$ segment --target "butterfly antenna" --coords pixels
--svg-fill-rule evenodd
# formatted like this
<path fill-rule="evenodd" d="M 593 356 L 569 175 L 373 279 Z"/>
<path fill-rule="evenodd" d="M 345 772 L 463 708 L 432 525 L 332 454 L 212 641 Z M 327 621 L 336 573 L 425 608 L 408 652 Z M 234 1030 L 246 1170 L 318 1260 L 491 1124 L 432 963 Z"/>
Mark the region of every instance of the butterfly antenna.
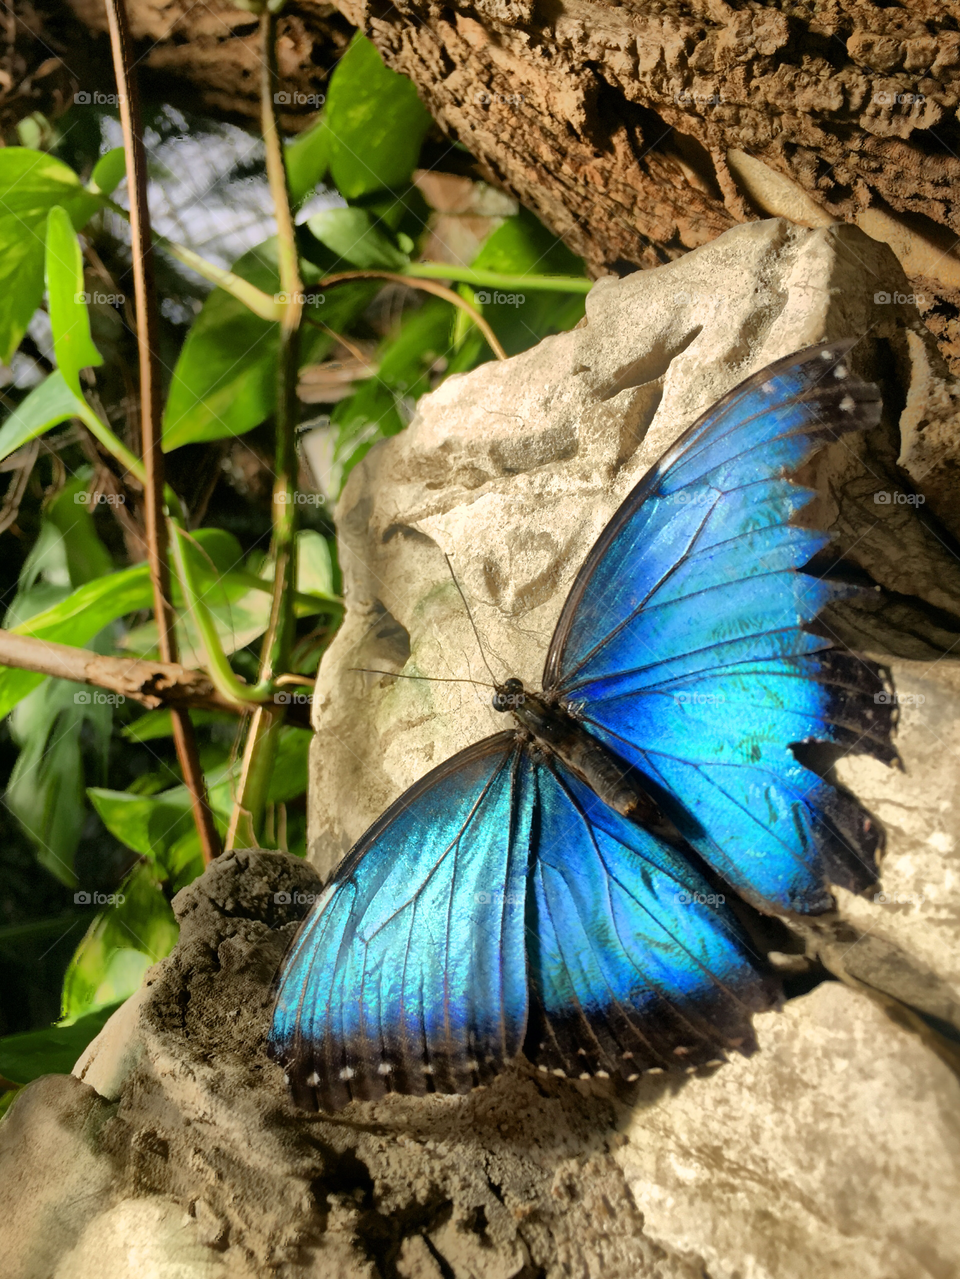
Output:
<path fill-rule="evenodd" d="M 447 682 L 461 684 L 465 682 L 485 688 L 496 688 L 498 685 L 463 677 L 438 677 L 423 675 L 404 674 L 392 671 L 382 670 L 374 668 L 348 668 L 354 672 L 376 674 L 398 679 L 424 680 L 430 682 Z"/>
<path fill-rule="evenodd" d="M 454 571 L 450 557 L 444 552 L 444 557 L 453 580 L 462 601 L 476 639 L 483 663 L 491 677 L 495 687 L 499 687 L 499 682 L 488 662 L 482 641 L 467 600 Z"/>

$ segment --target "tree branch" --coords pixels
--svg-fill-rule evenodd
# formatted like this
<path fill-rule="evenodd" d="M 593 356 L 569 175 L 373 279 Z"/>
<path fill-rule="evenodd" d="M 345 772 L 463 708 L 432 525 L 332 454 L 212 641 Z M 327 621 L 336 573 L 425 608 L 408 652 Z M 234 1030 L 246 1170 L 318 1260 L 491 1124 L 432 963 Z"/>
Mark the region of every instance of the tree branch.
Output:
<path fill-rule="evenodd" d="M 205 672 L 186 668 L 179 664 L 102 655 L 89 650 L 16 634 L 0 628 L 0 664 L 49 676 L 92 685 L 133 700 L 148 708 L 194 706 L 200 708 L 236 712 L 236 706 L 219 695 Z"/>

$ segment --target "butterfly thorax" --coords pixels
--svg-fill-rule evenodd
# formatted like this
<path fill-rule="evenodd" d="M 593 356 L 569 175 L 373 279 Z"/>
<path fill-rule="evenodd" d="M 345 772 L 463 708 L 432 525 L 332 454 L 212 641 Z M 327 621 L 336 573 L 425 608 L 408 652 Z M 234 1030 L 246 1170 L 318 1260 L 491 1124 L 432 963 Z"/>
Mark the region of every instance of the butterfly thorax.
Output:
<path fill-rule="evenodd" d="M 497 687 L 493 700 L 495 710 L 513 715 L 521 729 L 526 730 L 532 747 L 559 759 L 606 803 L 621 814 L 672 840 L 677 838 L 676 830 L 642 786 L 638 773 L 594 736 L 560 703 L 526 690 L 518 678 L 510 678 Z"/>

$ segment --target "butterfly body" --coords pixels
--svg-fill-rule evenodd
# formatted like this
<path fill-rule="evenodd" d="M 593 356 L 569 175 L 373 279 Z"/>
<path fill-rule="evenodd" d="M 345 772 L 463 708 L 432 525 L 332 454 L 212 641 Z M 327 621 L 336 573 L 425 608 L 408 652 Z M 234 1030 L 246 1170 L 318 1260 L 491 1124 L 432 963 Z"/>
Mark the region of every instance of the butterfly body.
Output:
<path fill-rule="evenodd" d="M 892 701 L 879 666 L 834 646 L 823 630 L 822 610 L 852 589 L 805 570 L 829 539 L 793 519 L 812 496 L 790 477 L 825 444 L 877 423 L 880 397 L 845 365 L 850 342 L 815 346 L 761 370 L 712 407 L 643 478 L 613 516 L 576 577 L 549 646 L 540 693 L 513 679 L 497 684 L 493 705 L 517 725 L 462 750 L 405 791 L 349 852 L 298 934 L 281 973 L 269 1045 L 300 1105 L 328 1109 L 387 1093 L 463 1092 L 494 1077 L 521 1055 L 545 1071 L 574 1078 L 693 1068 L 755 1046 L 750 1017 L 778 1002 L 775 984 L 724 899 L 735 894 L 768 913 L 815 913 L 833 908 L 830 883 L 861 891 L 874 882 L 881 831 L 853 797 L 805 764 L 802 743 L 867 752 L 891 762 Z"/>
<path fill-rule="evenodd" d="M 678 833 L 644 789 L 637 772 L 585 730 L 575 714 L 556 699 L 526 690 L 519 679 L 511 678 L 498 687 L 493 699 L 494 709 L 512 714 L 534 748 L 554 756 L 613 810 L 668 840 L 678 840 Z"/>

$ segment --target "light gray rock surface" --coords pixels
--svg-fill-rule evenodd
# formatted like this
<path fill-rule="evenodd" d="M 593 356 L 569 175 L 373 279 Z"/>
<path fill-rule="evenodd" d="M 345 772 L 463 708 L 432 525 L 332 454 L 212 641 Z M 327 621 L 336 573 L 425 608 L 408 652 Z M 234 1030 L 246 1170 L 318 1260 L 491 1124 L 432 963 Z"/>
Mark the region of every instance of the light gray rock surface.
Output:
<path fill-rule="evenodd" d="M 263 1049 L 273 973 L 298 911 L 274 894 L 318 890 L 316 871 L 275 854 L 241 853 L 224 859 L 177 899 L 182 941 L 78 1064 L 76 1080 L 42 1081 L 23 1091 L 0 1128 L 0 1250 L 14 1279 L 148 1279 L 262 1275 L 426 1279 L 705 1279 L 950 1279 L 960 1276 L 957 1049 L 941 1031 L 960 1024 L 957 758 L 960 643 L 960 568 L 952 550 L 960 516 L 951 488 L 960 450 L 955 394 L 913 309 L 873 300 L 908 289 L 890 252 L 849 227 L 806 230 L 776 221 L 744 225 L 668 267 L 599 285 L 588 299 L 586 324 L 510 361 L 452 379 L 426 400 L 408 431 L 373 450 L 352 475 L 338 512 L 348 612 L 317 681 L 310 856 L 321 877 L 394 797 L 455 750 L 502 726 L 486 687 L 391 678 L 354 669 L 490 680 L 443 554 L 450 556 L 494 669 L 537 685 L 552 629 L 575 572 L 611 513 L 651 462 L 709 404 L 754 370 L 813 341 L 863 333 L 853 365 L 881 384 L 888 412 L 879 430 L 826 451 L 808 469 L 819 496 L 807 513 L 881 589 L 827 618 L 838 635 L 891 665 L 901 694 L 900 772 L 854 756 L 840 762 L 841 776 L 886 824 L 883 902 L 842 895 L 837 913 L 780 938 L 798 972 L 784 1011 L 757 1018 L 760 1052 L 670 1084 L 647 1079 L 631 1094 L 516 1071 L 466 1098 L 393 1099 L 352 1107 L 334 1120 L 298 1117 Z M 874 498 L 900 492 L 927 497 L 924 505 Z"/>

